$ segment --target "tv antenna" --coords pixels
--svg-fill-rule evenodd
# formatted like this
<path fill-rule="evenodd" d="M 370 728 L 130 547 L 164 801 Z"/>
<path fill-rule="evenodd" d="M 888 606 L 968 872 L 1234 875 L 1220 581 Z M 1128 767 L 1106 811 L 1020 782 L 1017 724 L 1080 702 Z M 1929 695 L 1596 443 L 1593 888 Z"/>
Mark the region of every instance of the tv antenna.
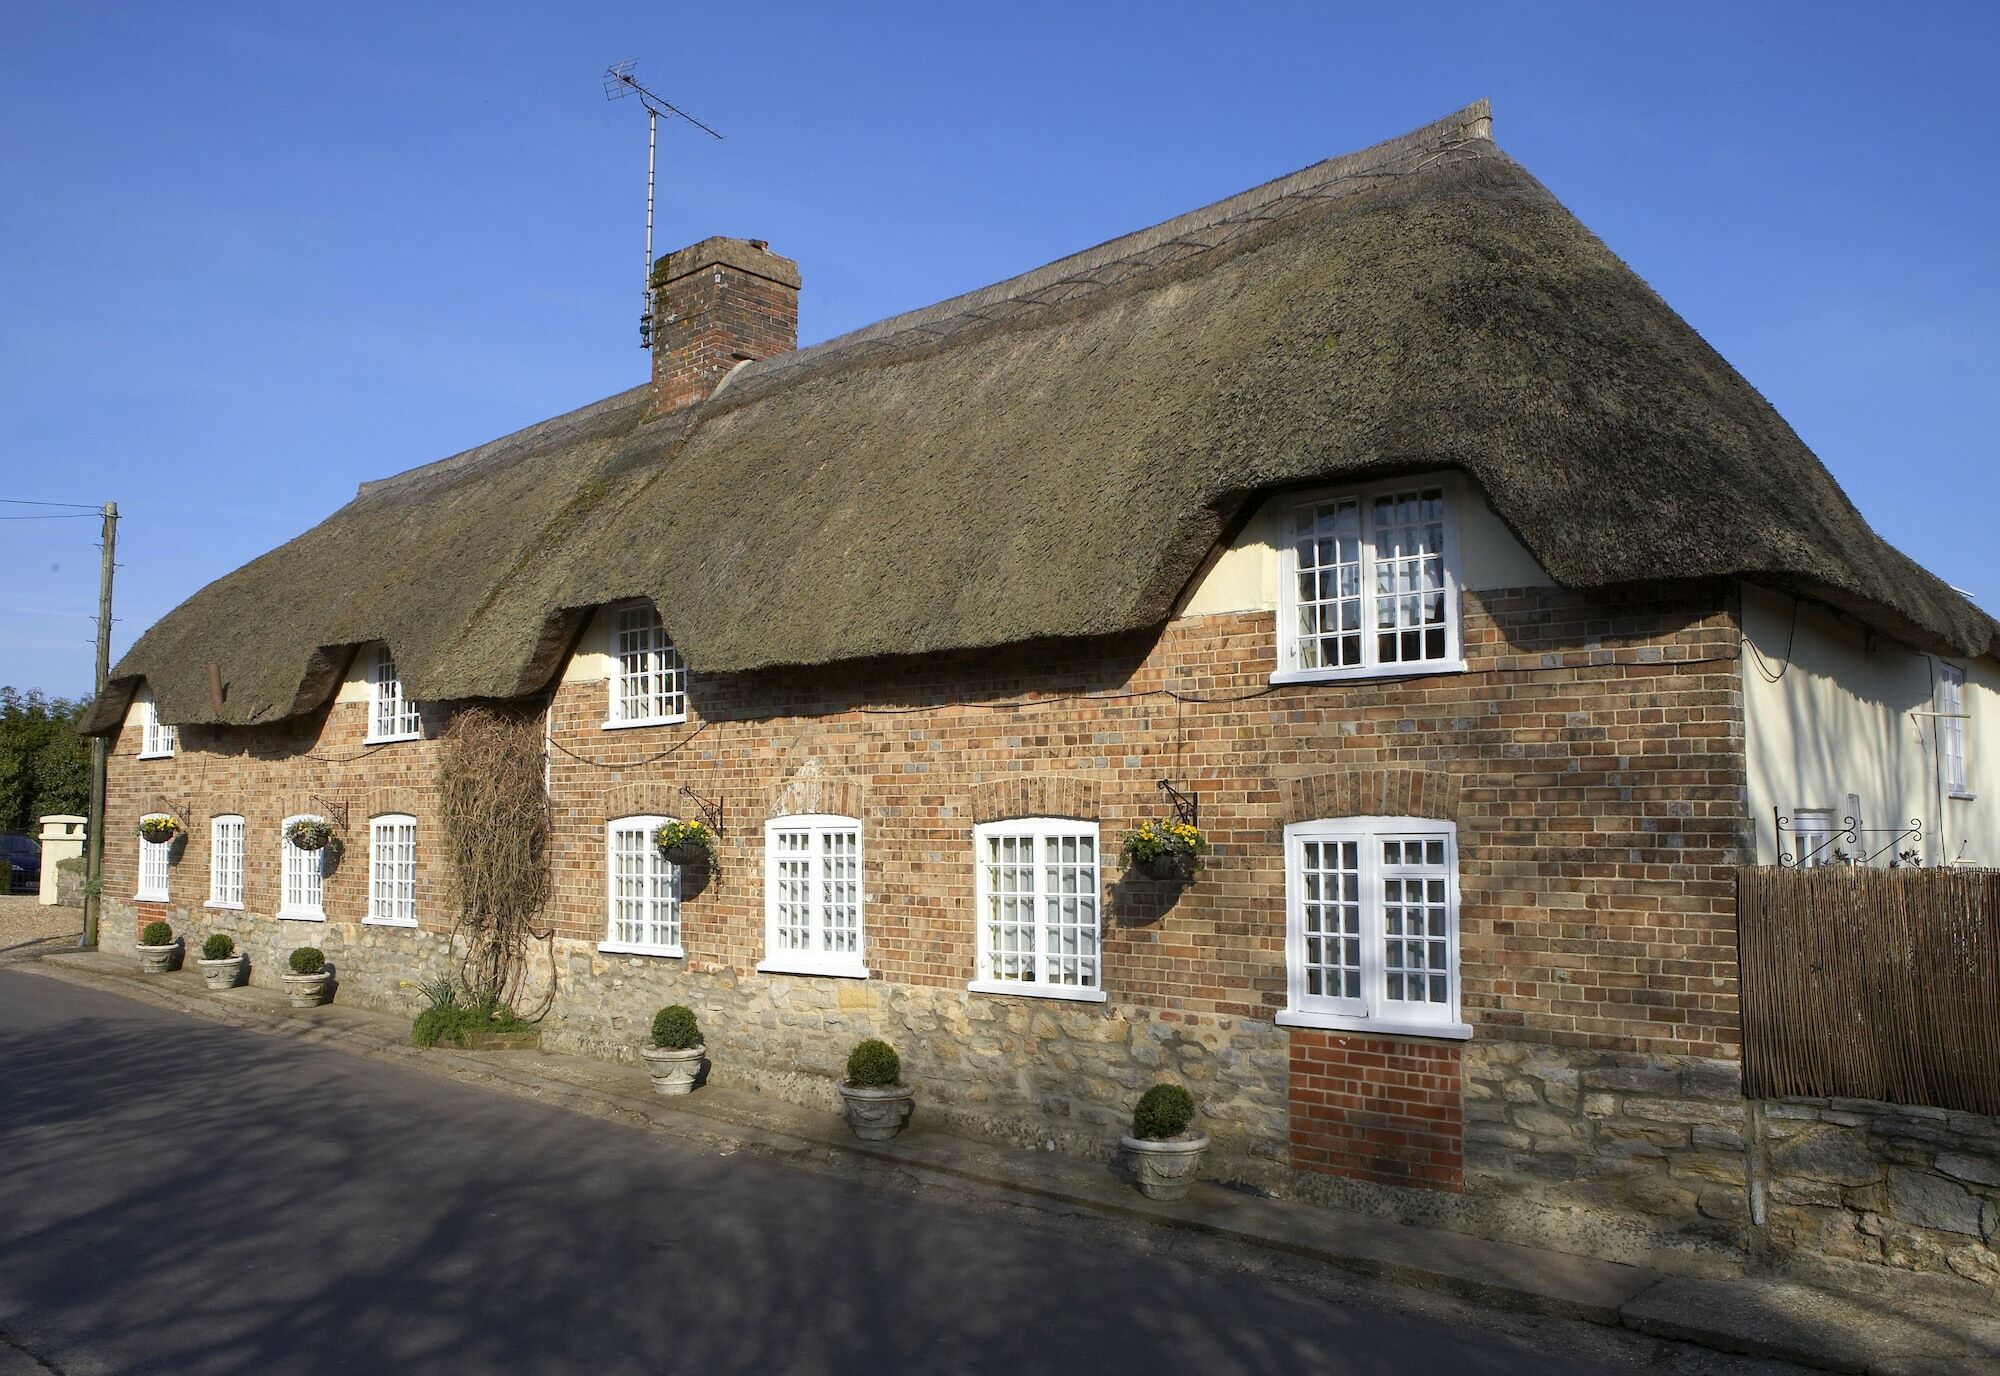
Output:
<path fill-rule="evenodd" d="M 607 99 L 614 101 L 635 94 L 648 115 L 648 144 L 644 281 L 645 287 L 640 329 L 642 347 L 650 347 L 653 324 L 653 293 L 651 282 L 653 263 L 653 231 L 655 188 L 655 158 L 657 126 L 661 119 L 678 117 L 717 140 L 724 138 L 719 132 L 639 83 L 633 74 L 637 59 L 630 59 L 610 65 L 604 73 L 603 86 Z"/>

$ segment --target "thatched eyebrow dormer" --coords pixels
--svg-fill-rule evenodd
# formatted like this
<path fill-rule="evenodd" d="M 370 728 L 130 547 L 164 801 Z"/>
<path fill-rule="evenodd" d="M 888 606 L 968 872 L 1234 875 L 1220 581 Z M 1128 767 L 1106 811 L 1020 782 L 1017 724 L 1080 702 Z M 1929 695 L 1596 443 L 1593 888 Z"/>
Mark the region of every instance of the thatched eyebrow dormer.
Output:
<path fill-rule="evenodd" d="M 1014 279 L 807 349 L 742 365 L 708 401 L 659 416 L 644 386 L 429 467 L 370 485 L 321 525 L 203 590 L 159 622 L 121 662 L 89 728 L 108 730 L 143 677 L 171 722 L 266 722 L 308 710 L 337 648 L 386 639 L 415 698 L 507 697 L 541 688 L 555 669 L 584 608 L 647 595 L 694 670 L 731 671 L 1129 631 L 1160 623 L 1230 518 L 1259 491 L 1403 469 L 1463 469 L 1554 578 L 1574 588 L 1743 575 L 1812 593 L 1914 643 L 1976 655 L 1994 650 L 1994 621 L 1877 537 L 1784 420 L 1637 276 L 1493 143 L 1483 101 L 1406 137 L 1327 162 Z M 218 710 L 204 666 L 214 661 L 226 685 Z"/>

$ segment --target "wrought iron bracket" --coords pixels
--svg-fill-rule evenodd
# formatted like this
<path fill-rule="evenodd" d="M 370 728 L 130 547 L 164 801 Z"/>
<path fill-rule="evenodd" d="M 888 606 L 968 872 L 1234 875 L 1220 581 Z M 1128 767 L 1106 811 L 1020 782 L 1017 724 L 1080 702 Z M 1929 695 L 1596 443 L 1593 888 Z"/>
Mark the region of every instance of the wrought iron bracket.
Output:
<path fill-rule="evenodd" d="M 683 784 L 679 790 L 680 794 L 692 800 L 713 833 L 719 838 L 723 833 L 722 819 L 723 815 L 721 800 L 708 798 Z"/>
<path fill-rule="evenodd" d="M 1177 820 L 1191 826 L 1199 826 L 1199 801 L 1192 792 L 1183 792 L 1175 788 L 1169 780 L 1162 778 L 1157 783 L 1157 787 L 1167 798 L 1174 811 Z"/>
<path fill-rule="evenodd" d="M 320 815 L 333 822 L 339 831 L 344 832 L 348 831 L 349 806 L 346 802 L 334 803 L 317 795 L 309 795 L 309 800 L 320 809 Z"/>
<path fill-rule="evenodd" d="M 169 815 L 180 823 L 184 834 L 192 830 L 191 813 L 191 799 L 187 798 L 176 800 L 163 794 L 155 795 L 153 809 L 144 815 Z"/>

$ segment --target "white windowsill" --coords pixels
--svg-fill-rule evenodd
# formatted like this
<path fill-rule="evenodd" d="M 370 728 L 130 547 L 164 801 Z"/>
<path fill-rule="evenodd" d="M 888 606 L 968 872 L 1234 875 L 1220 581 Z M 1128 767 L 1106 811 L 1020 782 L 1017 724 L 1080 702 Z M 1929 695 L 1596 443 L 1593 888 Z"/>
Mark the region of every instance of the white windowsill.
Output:
<path fill-rule="evenodd" d="M 1108 996 L 1104 990 L 1063 986 L 1052 986 L 1000 980 L 976 979 L 967 983 L 968 992 L 1094 1003 L 1106 1003 Z"/>
<path fill-rule="evenodd" d="M 422 731 L 387 735 L 365 735 L 362 744 L 367 745 L 373 745 L 418 740 L 424 739 Z"/>
<path fill-rule="evenodd" d="M 244 905 L 240 902 L 233 903 L 211 900 L 204 904 L 205 909 L 219 911 L 244 911 Z"/>
<path fill-rule="evenodd" d="M 415 919 L 385 918 L 370 915 L 363 918 L 363 925 L 382 927 L 410 929 L 415 929 L 420 925 Z"/>
<path fill-rule="evenodd" d="M 1321 669 L 1286 669 L 1273 672 L 1268 681 L 1273 684 L 1294 684 L 1363 679 L 1369 680 L 1419 677 L 1431 675 L 1466 672 L 1467 665 L 1463 657 L 1445 660 L 1392 665 Z"/>
<path fill-rule="evenodd" d="M 608 720 L 602 723 L 602 730 L 614 730 L 667 725 L 684 724 L 688 719 L 684 712 L 682 715 L 624 720 Z"/>
<path fill-rule="evenodd" d="M 141 751 L 136 758 L 140 760 L 148 760 L 173 758 L 176 753 L 172 750 L 147 752 Z"/>
<path fill-rule="evenodd" d="M 761 962 L 754 968 L 761 973 L 766 973 L 856 979 L 870 979 L 870 972 L 866 966 L 858 963 L 819 963 L 779 958 Z"/>
<path fill-rule="evenodd" d="M 645 956 L 674 959 L 685 959 L 682 947 L 668 947 L 650 946 L 632 943 L 604 941 L 598 943 L 596 948 L 600 953 Z"/>
<path fill-rule="evenodd" d="M 162 891 L 142 891 L 134 894 L 133 901 L 140 902 L 165 903 L 171 901 L 168 892 Z"/>
<path fill-rule="evenodd" d="M 284 921 L 319 922 L 325 922 L 326 918 L 323 910 L 316 912 L 301 910 L 281 910 L 275 916 L 275 920 Z"/>
<path fill-rule="evenodd" d="M 1950 791 L 1947 795 L 1952 800 L 1972 802 L 1976 800 L 1977 796 L 1974 792 L 1963 790 Z"/>
<path fill-rule="evenodd" d="M 1462 1022 L 1433 1022 L 1367 1017 L 1285 1009 L 1275 1013 L 1274 1022 L 1280 1026 L 1311 1028 L 1355 1033 L 1468 1041 L 1473 1035 L 1473 1028 Z"/>

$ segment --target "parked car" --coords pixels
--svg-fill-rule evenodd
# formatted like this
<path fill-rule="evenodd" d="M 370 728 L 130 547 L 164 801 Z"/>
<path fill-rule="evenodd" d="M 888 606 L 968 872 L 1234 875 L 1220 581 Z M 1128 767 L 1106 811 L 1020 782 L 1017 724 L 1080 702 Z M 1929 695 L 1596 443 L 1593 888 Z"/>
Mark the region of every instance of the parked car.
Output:
<path fill-rule="evenodd" d="M 40 892 L 41 848 L 38 840 L 24 833 L 16 832 L 0 832 L 0 861 L 4 861 L 6 866 L 4 892 L 34 894 Z"/>

